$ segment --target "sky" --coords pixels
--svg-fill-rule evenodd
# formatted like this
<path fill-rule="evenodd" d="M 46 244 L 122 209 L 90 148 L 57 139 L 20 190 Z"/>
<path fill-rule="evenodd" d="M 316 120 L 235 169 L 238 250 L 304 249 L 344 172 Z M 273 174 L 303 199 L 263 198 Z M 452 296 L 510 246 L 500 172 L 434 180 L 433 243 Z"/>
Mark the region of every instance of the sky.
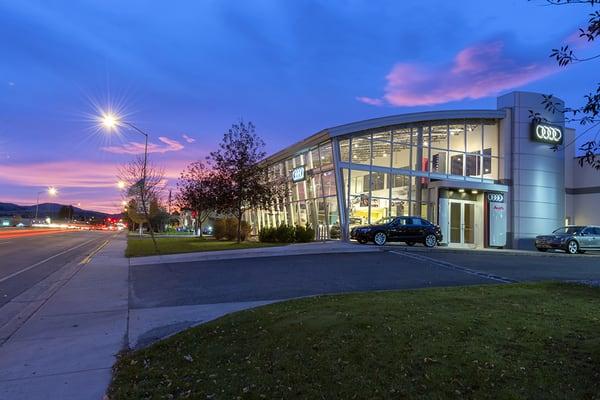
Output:
<path fill-rule="evenodd" d="M 130 129 L 115 135 L 98 128 L 97 114 L 112 108 L 150 135 L 150 160 L 165 170 L 169 188 L 175 189 L 177 177 L 189 162 L 201 160 L 216 148 L 225 131 L 239 120 L 252 121 L 267 144 L 267 152 L 272 153 L 325 128 L 364 119 L 425 110 L 479 108 L 495 108 L 497 95 L 516 90 L 536 91 L 561 97 L 570 106 L 582 105 L 583 95 L 597 85 L 597 63 L 585 63 L 561 69 L 548 56 L 552 48 L 568 43 L 585 53 L 595 50 L 577 38 L 577 28 L 585 25 L 591 6 L 548 6 L 544 0 L 405 0 L 401 1 L 343 0 L 250 0 L 128 1 L 98 0 L 58 1 L 0 0 L 0 153 L 0 202 L 35 204 L 37 193 L 52 185 L 60 190 L 57 199 L 41 193 L 40 202 L 53 201 L 106 212 L 119 211 L 122 198 L 117 185 L 118 167 L 143 151 L 143 137 Z"/>

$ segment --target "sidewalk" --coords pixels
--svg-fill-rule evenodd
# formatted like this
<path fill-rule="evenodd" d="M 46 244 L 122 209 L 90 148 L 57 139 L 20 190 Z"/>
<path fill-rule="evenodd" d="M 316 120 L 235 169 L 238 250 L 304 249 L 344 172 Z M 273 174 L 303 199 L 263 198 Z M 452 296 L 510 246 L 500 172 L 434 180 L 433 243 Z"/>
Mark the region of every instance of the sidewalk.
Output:
<path fill-rule="evenodd" d="M 264 257 L 289 256 L 328 253 L 341 253 L 368 252 L 381 251 L 381 248 L 374 246 L 362 246 L 351 243 L 339 241 L 328 241 L 324 242 L 317 242 L 293 244 L 271 247 L 231 250 L 184 253 L 154 256 L 138 257 L 134 257 L 130 258 L 130 266 L 173 263 L 220 260 Z"/>
<path fill-rule="evenodd" d="M 123 256 L 126 244 L 125 235 L 119 235 L 74 274 L 70 280 L 65 284 L 0 347 L 0 398 L 13 400 L 24 399 L 102 399 L 111 379 L 111 370 L 116 354 L 126 346 L 128 311 L 128 262 Z"/>

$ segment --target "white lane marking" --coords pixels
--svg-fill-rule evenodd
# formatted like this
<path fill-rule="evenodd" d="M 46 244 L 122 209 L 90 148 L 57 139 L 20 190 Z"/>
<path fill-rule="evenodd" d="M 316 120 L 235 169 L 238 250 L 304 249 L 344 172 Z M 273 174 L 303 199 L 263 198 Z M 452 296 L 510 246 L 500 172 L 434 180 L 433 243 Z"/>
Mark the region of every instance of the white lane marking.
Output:
<path fill-rule="evenodd" d="M 482 272 L 468 268 L 448 262 L 425 256 L 419 254 L 409 253 L 409 251 L 400 252 L 394 251 L 389 252 L 399 255 L 403 255 L 417 260 L 431 263 L 444 268 L 463 272 L 468 274 L 477 276 L 483 278 L 492 280 L 504 283 L 515 283 L 519 281 L 513 279 L 499 276 Z"/>
<path fill-rule="evenodd" d="M 19 275 L 20 274 L 38 266 L 44 263 L 62 255 L 85 245 L 97 239 L 98 238 L 94 238 L 87 241 L 69 249 L 63 251 L 45 259 L 36 263 L 25 268 L 0 279 L 0 283 Z"/>

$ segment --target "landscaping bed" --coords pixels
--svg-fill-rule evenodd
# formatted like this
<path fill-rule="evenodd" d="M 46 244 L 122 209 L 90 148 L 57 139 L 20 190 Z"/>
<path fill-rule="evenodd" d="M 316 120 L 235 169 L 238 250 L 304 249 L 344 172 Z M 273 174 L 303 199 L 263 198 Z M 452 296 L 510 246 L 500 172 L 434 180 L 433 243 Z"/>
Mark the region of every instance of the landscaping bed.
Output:
<path fill-rule="evenodd" d="M 392 399 L 400 398 L 513 399 L 519 398 L 572 399 L 597 398 L 600 389 L 600 289 L 576 284 L 543 283 L 495 286 L 491 285 L 406 291 L 380 292 L 314 297 L 284 302 L 233 314 L 183 332 L 143 350 L 123 355 L 116 365 L 110 392 L 110 399 L 175 398 L 219 399 Z"/>
<path fill-rule="evenodd" d="M 213 251 L 229 250 L 276 246 L 282 244 L 252 242 L 248 241 L 237 243 L 234 241 L 209 239 L 205 239 L 196 237 L 179 237 L 171 238 L 157 237 L 156 239 L 160 253 L 158 254 L 168 254 Z M 133 257 L 157 255 L 151 237 L 143 237 L 129 236 L 125 255 L 128 257 Z"/>

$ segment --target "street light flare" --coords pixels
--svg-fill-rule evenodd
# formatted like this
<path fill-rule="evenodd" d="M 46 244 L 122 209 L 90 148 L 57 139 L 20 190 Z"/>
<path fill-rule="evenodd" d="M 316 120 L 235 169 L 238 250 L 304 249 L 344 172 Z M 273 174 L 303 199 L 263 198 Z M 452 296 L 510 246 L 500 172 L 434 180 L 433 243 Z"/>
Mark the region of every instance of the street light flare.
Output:
<path fill-rule="evenodd" d="M 126 183 L 125 182 L 121 180 L 122 181 L 118 181 L 117 186 L 118 188 L 122 190 L 123 189 L 126 187 Z"/>
<path fill-rule="evenodd" d="M 100 121 L 103 126 L 110 131 L 118 127 L 120 121 L 118 117 L 118 116 L 115 115 L 111 113 L 105 113 L 100 117 Z"/>
<path fill-rule="evenodd" d="M 48 194 L 52 196 L 54 196 L 58 194 L 58 190 L 54 187 L 49 187 L 48 190 Z"/>

